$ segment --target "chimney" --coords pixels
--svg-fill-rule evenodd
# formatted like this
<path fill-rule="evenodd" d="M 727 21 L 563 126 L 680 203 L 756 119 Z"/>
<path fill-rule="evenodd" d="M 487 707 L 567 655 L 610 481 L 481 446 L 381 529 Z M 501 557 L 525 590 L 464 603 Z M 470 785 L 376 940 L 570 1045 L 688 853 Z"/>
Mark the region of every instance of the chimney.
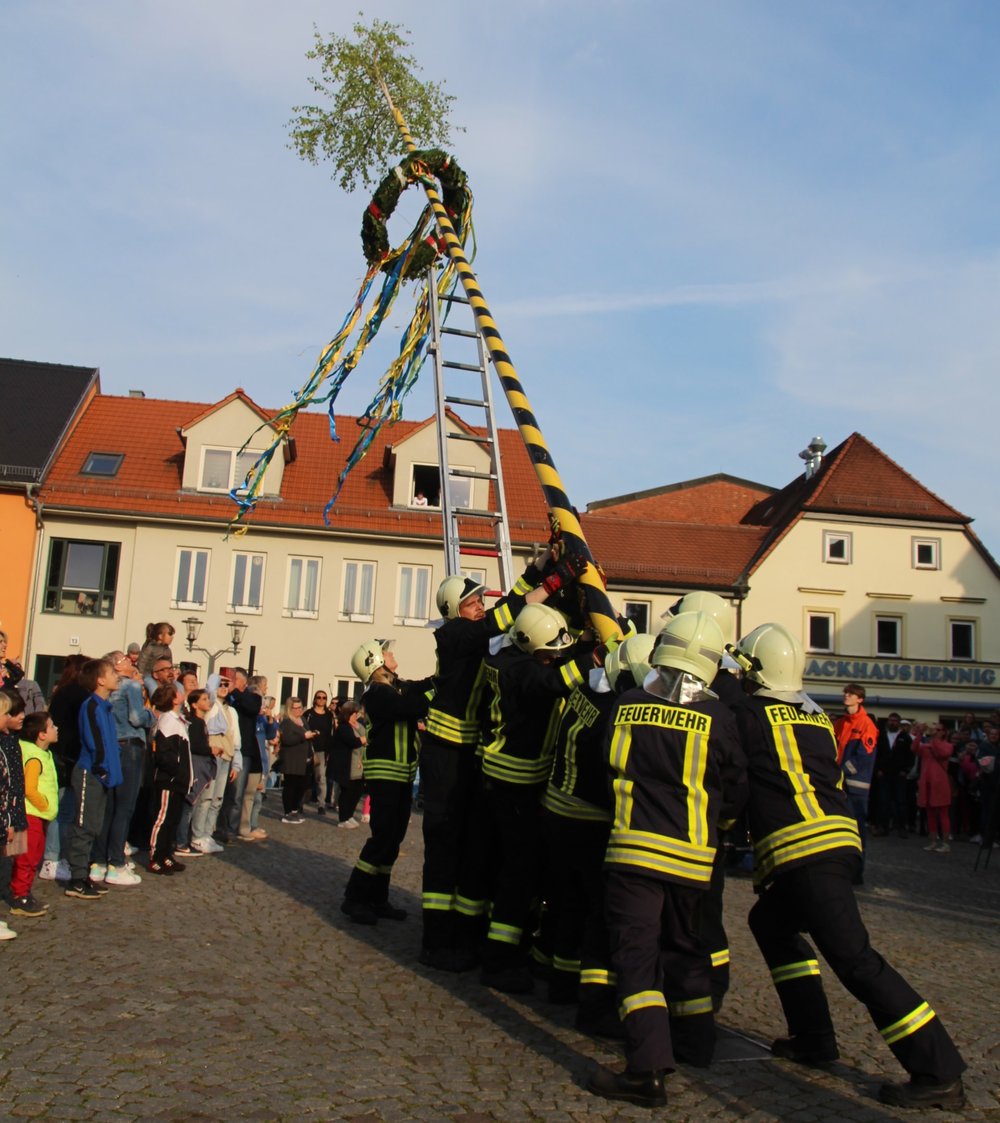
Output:
<path fill-rule="evenodd" d="M 814 476 L 821 466 L 823 454 L 828 446 L 822 438 L 817 436 L 812 439 L 807 447 L 798 454 L 801 459 L 805 461 L 805 479 L 810 479 Z"/>

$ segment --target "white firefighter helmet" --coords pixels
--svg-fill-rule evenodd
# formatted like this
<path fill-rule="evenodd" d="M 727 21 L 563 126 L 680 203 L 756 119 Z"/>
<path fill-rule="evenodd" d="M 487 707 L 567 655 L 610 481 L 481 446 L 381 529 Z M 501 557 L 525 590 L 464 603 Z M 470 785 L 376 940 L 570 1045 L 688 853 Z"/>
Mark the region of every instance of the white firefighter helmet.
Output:
<path fill-rule="evenodd" d="M 671 617 L 687 612 L 705 612 L 716 620 L 725 637 L 733 635 L 733 613 L 731 603 L 717 594 L 706 591 L 696 590 L 685 595 L 667 610 L 662 619 L 667 620 Z"/>
<path fill-rule="evenodd" d="M 705 612 L 686 612 L 670 618 L 660 635 L 650 660 L 651 666 L 672 668 L 689 674 L 706 684 L 710 684 L 715 677 L 725 644 L 723 633 L 715 618 Z"/>
<path fill-rule="evenodd" d="M 351 660 L 352 669 L 363 684 L 367 685 L 375 671 L 385 665 L 384 652 L 388 650 L 393 641 L 376 639 L 368 641 L 357 648 Z"/>
<path fill-rule="evenodd" d="M 540 650 L 559 651 L 571 646 L 574 641 L 568 631 L 565 617 L 559 612 L 543 603 L 525 605 L 515 619 L 510 633 L 512 641 L 520 650 L 530 653 Z"/>
<path fill-rule="evenodd" d="M 803 690 L 802 678 L 805 664 L 804 650 L 799 640 L 780 624 L 768 623 L 759 626 L 739 641 L 730 652 L 743 669 L 747 678 L 769 690 L 797 693 Z"/>
<path fill-rule="evenodd" d="M 470 597 L 485 592 L 486 586 L 462 575 L 454 575 L 444 579 L 440 585 L 436 595 L 436 601 L 438 609 L 445 620 L 455 619 L 458 615 L 461 604 Z"/>
<path fill-rule="evenodd" d="M 605 660 L 605 671 L 612 690 L 616 690 L 622 672 L 630 672 L 634 686 L 641 686 L 651 669 L 650 658 L 657 639 L 653 634 L 637 633 L 628 636 L 619 644 L 610 650 Z"/>

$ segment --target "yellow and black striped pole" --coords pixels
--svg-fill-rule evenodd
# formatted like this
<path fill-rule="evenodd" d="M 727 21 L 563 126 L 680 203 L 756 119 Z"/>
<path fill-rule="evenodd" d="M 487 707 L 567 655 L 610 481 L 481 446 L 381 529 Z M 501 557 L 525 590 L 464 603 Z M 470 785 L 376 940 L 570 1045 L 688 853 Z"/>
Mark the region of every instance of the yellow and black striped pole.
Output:
<path fill-rule="evenodd" d="M 424 187 L 441 236 L 461 278 L 463 287 L 492 360 L 545 496 L 550 513 L 558 522 L 560 530 L 569 549 L 583 554 L 590 563 L 579 579 L 592 625 L 602 641 L 621 637 L 621 631 L 600 575 L 595 565 L 578 519 L 567 496 L 556 468 L 502 338 L 441 199 L 434 187 L 424 180 Z M 402 114 L 394 104 L 386 86 L 379 77 L 379 82 L 408 152 L 418 151 Z"/>

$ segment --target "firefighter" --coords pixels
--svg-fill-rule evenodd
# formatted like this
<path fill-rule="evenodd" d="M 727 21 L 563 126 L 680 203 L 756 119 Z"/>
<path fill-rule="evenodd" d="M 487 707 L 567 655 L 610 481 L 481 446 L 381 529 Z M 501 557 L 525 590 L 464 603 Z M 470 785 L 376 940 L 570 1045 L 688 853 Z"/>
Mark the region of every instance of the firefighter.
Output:
<path fill-rule="evenodd" d="M 526 952 L 530 917 L 539 879 L 541 806 L 539 801 L 551 768 L 552 724 L 559 703 L 584 681 L 595 660 L 591 649 L 574 661 L 560 662 L 574 642 L 560 613 L 544 604 L 531 604 L 520 611 L 510 632 L 511 643 L 486 658 L 481 789 L 476 812 L 476 830 L 459 890 L 466 917 L 485 919 L 492 899 L 488 930 L 483 946 L 481 982 L 509 993 L 526 993 L 534 989 Z"/>
<path fill-rule="evenodd" d="M 719 1013 L 729 988 L 731 955 L 724 920 L 723 904 L 727 850 L 731 850 L 735 841 L 745 847 L 747 835 L 745 807 L 736 820 L 724 820 L 719 822 L 719 843 L 713 863 L 712 879 L 700 913 L 703 937 L 711 950 L 712 968 L 711 988 L 714 1012 Z M 733 612 L 729 602 L 717 594 L 699 590 L 688 593 L 673 605 L 664 616 L 665 621 L 683 612 L 702 611 L 713 617 L 727 639 L 733 635 Z M 743 693 L 738 676 L 725 666 L 726 658 L 724 654 L 716 674 L 710 684 L 710 689 L 724 703 L 731 706 L 742 699 Z"/>
<path fill-rule="evenodd" d="M 427 714 L 432 684 L 430 679 L 417 682 L 402 682 L 397 675 L 398 665 L 388 640 L 373 640 L 359 646 L 351 660 L 352 669 L 366 687 L 361 701 L 371 724 L 364 752 L 364 776 L 370 799 L 370 838 L 366 841 L 346 886 L 342 910 L 353 921 L 371 926 L 380 919 L 405 920 L 406 911 L 388 903 L 388 892 L 391 872 L 409 823 L 418 747 L 417 722 Z"/>
<path fill-rule="evenodd" d="M 786 1018 L 789 1036 L 772 1043 L 774 1055 L 808 1065 L 833 1061 L 840 1055 L 814 949 L 802 934 L 808 934 L 845 988 L 865 1005 L 880 1033 L 911 1078 L 906 1084 L 883 1084 L 878 1092 L 882 1102 L 901 1107 L 960 1107 L 964 1101 L 961 1074 L 966 1066 L 939 1018 L 917 992 L 872 948 L 855 900 L 852 881 L 860 866 L 861 842 L 842 784 L 832 722 L 802 688 L 804 652 L 798 640 L 778 624 L 765 624 L 755 629 L 729 651 L 744 669 L 746 700 L 736 711 L 748 759 L 750 828 L 754 841 L 756 901 L 749 915 L 749 924 L 770 971 Z"/>
<path fill-rule="evenodd" d="M 615 803 L 613 823 L 605 863 L 605 906 L 611 941 L 611 957 L 625 1036 L 626 1070 L 620 1074 L 601 1068 L 592 1072 L 586 1087 L 595 1094 L 648 1107 L 666 1104 L 664 1077 L 679 1059 L 702 1065 L 710 1062 L 715 1040 L 710 955 L 700 933 L 699 912 L 711 879 L 719 816 L 730 815 L 743 796 L 744 762 L 733 715 L 705 686 L 714 678 L 725 641 L 718 623 L 704 611 L 680 614 L 666 624 L 650 661 L 657 674 L 648 676 L 644 687 L 621 695 L 611 715 L 609 757 Z"/>
<path fill-rule="evenodd" d="M 423 818 L 424 854 L 422 897 L 423 936 L 420 963 L 435 968 L 461 972 L 477 962 L 471 951 L 454 947 L 455 893 L 460 859 L 467 846 L 468 825 L 474 802 L 478 775 L 479 707 L 483 684 L 482 665 L 492 639 L 506 632 L 525 603 L 540 603 L 583 568 L 582 562 L 566 558 L 543 569 L 533 560 L 509 594 L 487 612 L 483 600 L 485 586 L 459 574 L 445 579 L 437 591 L 437 605 L 444 622 L 435 632 L 437 663 L 434 677 L 435 694 L 421 739 L 421 789 L 424 803 Z"/>
<path fill-rule="evenodd" d="M 603 904 L 602 868 L 610 830 L 613 805 L 605 749 L 608 720 L 619 695 L 642 684 L 651 669 L 649 662 L 657 638 L 651 634 L 632 634 L 608 652 L 603 667 L 590 672 L 589 682 L 575 689 L 563 707 L 556 735 L 552 769 L 543 802 L 549 826 L 547 854 L 549 872 L 546 899 L 553 940 L 549 1000 L 566 1001 L 573 994 L 579 999 L 575 1025 L 583 1032 L 620 1038 L 623 1032 L 616 1008 Z"/>

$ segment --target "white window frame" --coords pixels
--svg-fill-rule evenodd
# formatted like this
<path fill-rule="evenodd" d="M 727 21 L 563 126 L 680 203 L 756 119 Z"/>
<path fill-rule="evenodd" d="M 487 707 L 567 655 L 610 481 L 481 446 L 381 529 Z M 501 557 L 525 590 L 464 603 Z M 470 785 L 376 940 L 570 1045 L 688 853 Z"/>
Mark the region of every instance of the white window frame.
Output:
<path fill-rule="evenodd" d="M 641 633 L 647 633 L 651 631 L 652 611 L 652 601 L 634 599 L 623 600 L 622 615 L 629 620 L 629 606 L 632 605 L 645 609 L 646 617 L 646 623 L 645 627 L 640 628 L 636 624 L 637 630 Z"/>
<path fill-rule="evenodd" d="M 874 615 L 873 626 L 873 652 L 877 657 L 886 658 L 902 658 L 904 650 L 904 617 L 896 614 L 879 613 Z M 897 642 L 895 651 L 881 650 L 879 642 L 879 623 L 891 623 L 896 625 Z"/>
<path fill-rule="evenodd" d="M 397 570 L 396 625 L 424 627 L 430 618 L 430 608 L 432 596 L 433 570 L 432 566 L 408 563 L 399 565 Z M 421 581 L 424 586 L 423 605 L 419 604 L 417 598 Z"/>
<path fill-rule="evenodd" d="M 947 621 L 947 642 L 948 658 L 953 661 L 968 662 L 973 662 L 977 660 L 979 632 L 979 619 L 964 617 L 949 617 Z M 954 632 L 955 626 L 964 626 L 971 629 L 971 655 L 955 655 Z"/>
<path fill-rule="evenodd" d="M 304 710 L 309 709 L 314 691 L 314 677 L 313 673 L 291 672 L 279 672 L 277 679 L 277 689 L 276 696 L 278 721 L 283 716 L 285 700 L 290 697 L 300 697 L 303 703 Z M 304 682 L 308 683 L 308 688 L 300 693 L 296 693 L 296 685 L 300 686 Z M 291 682 L 291 688 L 288 694 L 283 697 L 286 679 Z"/>
<path fill-rule="evenodd" d="M 177 546 L 173 577 L 171 607 L 179 609 L 196 609 L 203 610 L 207 607 L 209 585 L 211 570 L 211 550 L 199 547 Z M 189 553 L 192 557 L 185 593 L 192 593 L 198 555 L 205 555 L 204 587 L 204 598 L 200 600 L 190 596 L 183 597 L 179 595 L 182 591 L 179 587 L 182 554 Z"/>
<path fill-rule="evenodd" d="M 836 649 L 837 625 L 837 614 L 832 611 L 807 609 L 805 625 L 805 650 L 811 653 L 824 654 L 832 654 Z M 822 619 L 827 621 L 829 629 L 829 646 L 813 645 L 812 640 L 812 623 L 813 619 Z"/>
<path fill-rule="evenodd" d="M 261 450 L 246 449 L 241 455 L 237 448 L 221 446 L 206 445 L 201 448 L 197 490 L 210 493 L 227 494 L 235 487 L 242 485 L 247 471 L 261 454 Z M 206 459 L 209 453 L 228 453 L 230 463 L 228 477 L 230 482 L 228 486 L 210 487 L 204 483 Z"/>
<path fill-rule="evenodd" d="M 941 570 L 941 538 L 912 537 L 911 542 L 911 564 L 914 569 L 929 570 Z M 920 562 L 919 557 L 920 547 L 930 547 L 933 556 L 931 562 Z"/>
<path fill-rule="evenodd" d="M 345 560 L 342 569 L 342 587 L 339 612 L 339 620 L 367 623 L 373 623 L 377 582 L 377 563 L 373 561 L 355 560 Z M 370 570 L 370 604 L 358 603 L 358 598 L 364 583 L 364 573 Z M 353 588 L 354 596 L 349 600 L 349 595 Z"/>
<path fill-rule="evenodd" d="M 464 568 L 460 571 L 462 576 L 488 588 L 487 573 L 486 568 Z"/>
<path fill-rule="evenodd" d="M 823 561 L 830 564 L 852 564 L 853 558 L 853 536 L 851 532 L 823 530 Z M 833 543 L 842 541 L 845 543 L 845 557 L 839 557 L 831 556 L 831 548 Z"/>
<path fill-rule="evenodd" d="M 261 615 L 263 611 L 267 562 L 267 554 L 253 551 L 234 551 L 231 562 L 227 611 L 245 614 Z M 245 603 L 249 589 L 254 562 L 256 558 L 260 558 L 260 603 L 256 605 Z M 241 595 L 238 600 L 236 585 L 239 558 L 248 558 Z"/>
<path fill-rule="evenodd" d="M 319 615 L 320 589 L 322 574 L 322 558 L 302 555 L 290 555 L 287 562 L 282 615 L 288 618 L 317 619 Z M 303 603 L 305 593 L 308 588 L 308 569 L 315 566 L 314 591 L 314 604 L 311 608 Z M 298 580 L 293 579 L 297 562 L 302 569 Z M 298 595 L 294 598 L 297 603 L 292 603 L 293 598 L 292 593 L 297 584 Z"/>

